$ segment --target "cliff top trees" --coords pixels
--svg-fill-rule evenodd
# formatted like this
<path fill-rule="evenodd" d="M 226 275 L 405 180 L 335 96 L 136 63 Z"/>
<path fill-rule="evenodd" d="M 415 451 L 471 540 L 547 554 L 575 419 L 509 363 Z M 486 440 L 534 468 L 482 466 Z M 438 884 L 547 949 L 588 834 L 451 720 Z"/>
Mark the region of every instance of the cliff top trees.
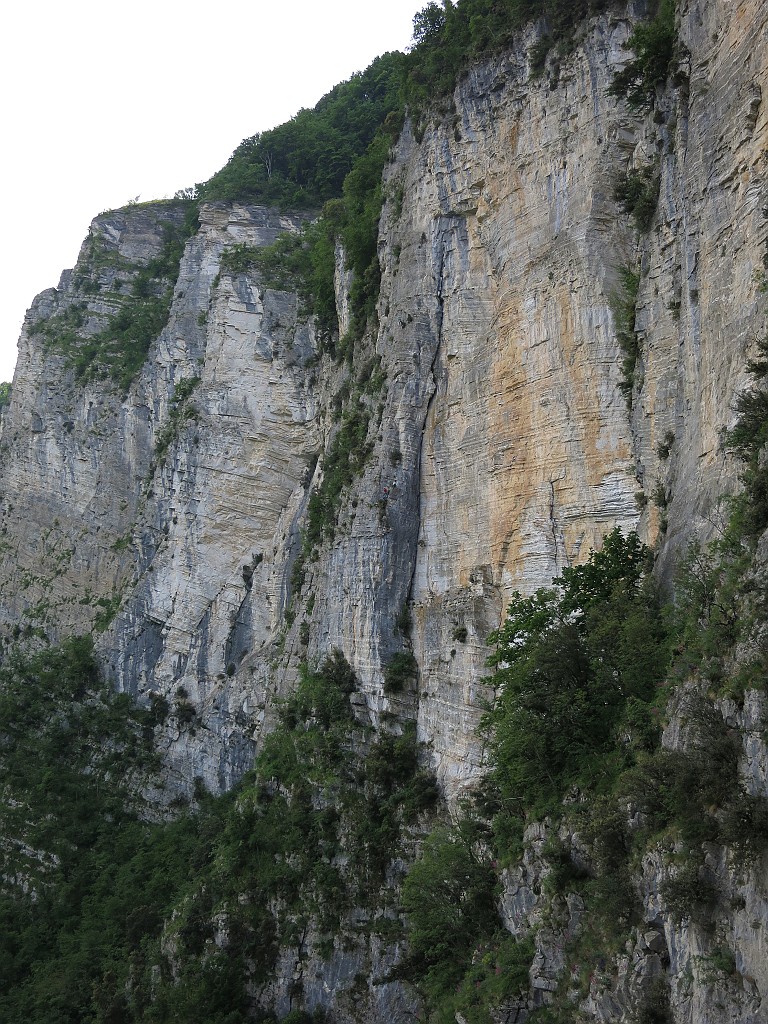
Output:
<path fill-rule="evenodd" d="M 224 167 L 198 189 L 201 199 L 234 199 L 287 208 L 320 208 L 327 200 L 341 196 L 344 179 L 371 142 L 388 114 L 400 106 L 399 95 L 403 54 L 394 51 L 379 57 L 364 71 L 336 86 L 311 109 L 302 109 L 288 122 L 244 140 Z"/>

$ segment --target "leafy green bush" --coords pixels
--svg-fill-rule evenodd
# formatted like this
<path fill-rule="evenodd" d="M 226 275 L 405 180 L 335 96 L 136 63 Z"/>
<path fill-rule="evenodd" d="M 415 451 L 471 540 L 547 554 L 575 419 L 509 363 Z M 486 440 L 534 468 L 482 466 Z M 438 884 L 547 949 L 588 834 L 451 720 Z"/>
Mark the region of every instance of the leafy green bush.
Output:
<path fill-rule="evenodd" d="M 737 502 L 735 515 L 723 535 L 706 547 L 692 543 L 679 567 L 676 582 L 676 607 L 680 637 L 684 646 L 683 665 L 693 664 L 719 688 L 725 659 L 738 643 L 749 636 L 754 624 L 755 611 L 749 607 L 754 586 L 750 579 L 751 551 L 740 538 L 743 502 Z"/>
<path fill-rule="evenodd" d="M 639 343 L 635 327 L 636 307 L 640 281 L 640 274 L 627 267 L 622 267 L 618 270 L 621 288 L 611 296 L 611 306 L 614 318 L 617 341 L 622 353 L 622 379 L 620 387 L 631 407 L 635 378 L 635 369 L 639 352 Z"/>
<path fill-rule="evenodd" d="M 556 807 L 571 785 L 594 787 L 602 779 L 610 779 L 616 769 L 610 765 L 617 730 L 623 729 L 625 712 L 637 702 L 652 702 L 669 660 L 669 640 L 657 592 L 648 573 L 649 553 L 634 533 L 624 537 L 617 528 L 606 537 L 602 551 L 592 553 L 586 564 L 566 569 L 550 590 L 539 590 L 530 599 L 515 595 L 504 625 L 489 640 L 497 648 L 491 662 L 496 666 L 497 699 L 484 720 L 490 735 L 494 783 L 506 808 L 512 815 L 539 814 Z"/>
<path fill-rule="evenodd" d="M 664 978 L 658 978 L 653 981 L 643 993 L 636 1017 L 636 1024 L 675 1024 L 671 1009 L 669 988 Z"/>
<path fill-rule="evenodd" d="M 433 808 L 439 796 L 434 776 L 418 767 L 419 746 L 416 740 L 415 728 L 411 726 L 398 736 L 381 734 L 370 746 L 360 769 L 356 773 L 357 787 L 343 796 L 344 817 L 348 824 L 349 833 L 346 841 L 352 867 L 362 888 L 375 890 L 381 883 L 390 860 L 397 855 L 398 846 L 405 827 L 415 822 L 421 814 Z"/>
<path fill-rule="evenodd" d="M 418 669 L 418 664 L 411 650 L 405 650 L 396 653 L 384 667 L 384 692 L 388 694 L 401 693 L 411 683 L 415 680 Z"/>
<path fill-rule="evenodd" d="M 498 1018 L 498 1010 L 507 1004 L 519 1000 L 525 1004 L 529 982 L 529 974 L 535 951 L 533 938 L 516 939 L 502 929 L 481 942 L 454 993 L 446 992 L 439 995 L 434 1019 L 441 1021 L 465 1020 L 469 1024 L 493 1024 Z"/>
<path fill-rule="evenodd" d="M 675 439 L 674 431 L 670 430 L 667 430 L 664 435 L 663 439 L 657 444 L 656 451 L 659 459 L 663 461 L 669 458 L 670 453 L 674 445 Z"/>
<path fill-rule="evenodd" d="M 714 883 L 702 874 L 702 867 L 698 859 L 689 855 L 675 866 L 669 877 L 660 887 L 660 893 L 673 919 L 678 923 L 688 918 L 705 923 L 710 915 L 718 894 Z"/>
<path fill-rule="evenodd" d="M 768 440 L 768 392 L 758 384 L 768 375 L 768 335 L 758 341 L 758 357 L 748 362 L 747 369 L 753 379 L 754 385 L 752 389 L 741 394 L 737 400 L 736 409 L 738 416 L 737 424 L 729 433 L 727 439 L 728 445 L 740 458 L 744 464 L 744 470 L 741 477 L 744 488 L 743 497 L 735 504 L 735 511 L 741 531 L 750 541 L 755 541 L 768 525 L 768 467 L 761 455 Z"/>
<path fill-rule="evenodd" d="M 686 751 L 659 750 L 645 759 L 638 759 L 638 770 L 621 781 L 623 786 L 646 815 L 649 830 L 656 831 L 673 828 L 690 847 L 695 847 L 706 841 L 718 841 L 721 834 L 718 809 L 729 805 L 740 791 L 738 767 L 739 743 L 726 727 L 721 714 L 709 698 L 699 692 L 689 692 L 680 713 L 688 735 Z"/>
<path fill-rule="evenodd" d="M 122 599 L 120 593 L 115 593 L 109 598 L 101 598 L 96 601 L 96 605 L 99 609 L 95 618 L 93 626 L 95 632 L 103 632 L 111 624 L 119 609 Z"/>
<path fill-rule="evenodd" d="M 651 106 L 654 101 L 657 87 L 663 85 L 674 71 L 676 65 L 675 56 L 676 33 L 675 26 L 675 0 L 660 0 L 656 15 L 649 21 L 638 25 L 629 38 L 626 45 L 635 52 L 636 56 L 624 69 L 615 76 L 609 91 L 613 95 L 626 98 L 630 106 L 640 108 Z"/>
<path fill-rule="evenodd" d="M 410 869 L 403 886 L 403 907 L 408 916 L 409 952 L 398 973 L 419 983 L 431 1001 L 437 1002 L 460 983 L 469 964 L 474 950 L 482 938 L 496 934 L 499 924 L 494 898 L 495 874 L 487 853 L 485 832 L 479 823 L 465 817 L 452 828 L 437 828 L 426 841 L 422 855 Z"/>
<path fill-rule="evenodd" d="M 614 183 L 614 198 L 633 219 L 638 230 L 642 233 L 650 229 L 658 203 L 660 179 L 656 166 L 652 164 L 641 168 L 634 168 L 617 178 Z"/>

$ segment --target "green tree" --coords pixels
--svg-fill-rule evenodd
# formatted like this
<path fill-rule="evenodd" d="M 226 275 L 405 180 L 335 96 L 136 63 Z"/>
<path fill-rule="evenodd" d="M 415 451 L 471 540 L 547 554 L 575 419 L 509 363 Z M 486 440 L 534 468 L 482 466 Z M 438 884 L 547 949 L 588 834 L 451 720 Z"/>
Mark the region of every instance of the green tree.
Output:
<path fill-rule="evenodd" d="M 418 980 L 433 998 L 450 991 L 460 982 L 479 938 L 495 930 L 499 924 L 494 898 L 495 876 L 488 854 L 485 831 L 476 821 L 464 818 L 454 826 L 439 828 L 429 836 L 421 857 L 410 869 L 403 886 L 403 907 L 409 918 L 409 953 L 403 973 L 412 980 Z"/>
<path fill-rule="evenodd" d="M 637 55 L 615 78 L 609 90 L 613 95 L 625 97 L 630 105 L 637 108 L 653 105 L 657 88 L 665 83 L 674 69 L 676 36 L 675 23 L 675 0 L 661 0 L 655 17 L 638 25 L 629 38 L 626 45 Z"/>
<path fill-rule="evenodd" d="M 758 353 L 756 359 L 748 361 L 747 369 L 753 380 L 754 386 L 740 395 L 736 404 L 738 419 L 736 425 L 728 435 L 728 445 L 742 460 L 744 467 L 741 478 L 744 486 L 743 496 L 736 502 L 736 512 L 740 529 L 753 543 L 768 525 L 768 466 L 762 456 L 768 440 L 768 391 L 760 384 L 768 373 L 768 336 L 758 341 Z"/>
<path fill-rule="evenodd" d="M 616 733 L 628 711 L 636 716 L 636 704 L 652 700 L 669 660 L 669 637 L 657 592 L 649 573 L 650 554 L 634 533 L 624 536 L 617 528 L 605 538 L 602 549 L 592 553 L 586 563 L 566 569 L 551 589 L 542 589 L 528 599 L 515 594 L 504 625 L 489 639 L 497 648 L 490 662 L 495 666 L 496 699 L 486 718 L 493 764 L 492 781 L 508 813 L 522 820 L 527 815 L 539 816 L 557 807 L 570 785 L 597 787 L 608 773 Z"/>
<path fill-rule="evenodd" d="M 366 150 L 389 113 L 398 109 L 403 54 L 392 52 L 377 58 L 368 68 L 336 86 L 311 109 L 304 109 L 282 125 L 244 140 L 224 167 L 197 189 L 202 199 L 237 199 L 296 209 L 319 209 L 327 200 L 341 196 L 343 183 L 357 160 Z"/>

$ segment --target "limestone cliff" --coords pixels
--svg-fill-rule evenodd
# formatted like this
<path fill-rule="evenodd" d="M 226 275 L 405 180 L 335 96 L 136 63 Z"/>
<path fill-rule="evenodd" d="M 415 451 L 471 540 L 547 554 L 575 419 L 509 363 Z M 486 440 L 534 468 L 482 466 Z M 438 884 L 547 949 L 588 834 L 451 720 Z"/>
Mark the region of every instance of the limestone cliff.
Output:
<path fill-rule="evenodd" d="M 137 273 L 161 253 L 167 227 L 184 219 L 178 204 L 132 207 L 96 218 L 75 270 L 34 301 L 22 333 L 11 405 L 2 415 L 0 609 L 6 629 L 39 627 L 54 637 L 97 629 L 100 658 L 113 685 L 145 701 L 162 694 L 172 709 L 158 741 L 168 770 L 160 804 L 193 792 L 197 777 L 214 793 L 228 789 L 248 768 L 278 697 L 293 689 L 299 662 L 342 649 L 361 683 L 355 713 L 370 724 L 413 721 L 449 802 L 471 788 L 484 766 L 478 723 L 488 689 L 486 637 L 499 623 L 513 591 L 531 592 L 586 555 L 616 525 L 658 545 L 664 575 L 691 538 L 711 535 L 721 494 L 735 489 L 738 473 L 723 444 L 752 345 L 764 327 L 768 189 L 768 24 L 761 0 L 684 0 L 677 15 L 681 71 L 658 95 L 654 113 L 634 112 L 608 92 L 639 8 L 592 17 L 573 52 L 533 74 L 529 57 L 541 27 L 526 30 L 512 50 L 470 68 L 455 90 L 450 111 L 417 124 L 407 121 L 387 165 L 378 250 L 382 273 L 377 322 L 345 366 L 324 350 L 299 297 L 250 268 L 237 270 L 221 256 L 236 245 L 263 246 L 302 225 L 299 217 L 235 203 L 202 203 L 197 229 L 186 242 L 166 322 L 127 391 L 102 376 L 78 377 L 71 358 L 49 340 L 45 324 L 74 324 L 81 349 L 120 308 Z M 587 1019 L 623 1020 L 638 958 L 657 956 L 648 976 L 673 961 L 680 978 L 707 944 L 674 924 L 657 897 L 665 869 L 649 861 L 641 866 L 648 926 L 621 963 L 613 997 L 592 988 Z M 758 963 L 765 908 L 764 878 L 754 877 L 731 929 L 749 984 L 749 1010 L 705 1007 L 706 978 L 675 991 L 675 1021 L 759 1021 L 768 999 L 768 981 Z M 302 538 L 311 492 L 322 480 L 327 452 L 353 402 L 366 414 L 369 455 L 340 501 L 335 529 L 308 557 Z M 659 202 L 648 231 L 641 232 L 613 198 L 616 178 L 648 167 L 659 179 Z M 635 326 L 640 347 L 633 383 L 623 381 L 615 311 L 625 268 L 639 268 Z M 543 870 L 531 861 L 526 882 L 510 880 L 503 903 L 511 931 L 535 916 L 538 896 L 511 898 Z M 413 650 L 417 670 L 398 693 L 386 685 L 386 666 L 403 650 Z M 349 283 L 340 266 L 336 286 L 343 334 Z M 410 1009 L 384 1001 L 376 1019 L 404 1019 Z M 318 1006 L 352 983 L 348 963 Z M 733 724 L 765 750 L 732 708 Z M 543 992 L 551 963 L 536 974 Z M 711 871 L 729 874 L 715 853 Z"/>

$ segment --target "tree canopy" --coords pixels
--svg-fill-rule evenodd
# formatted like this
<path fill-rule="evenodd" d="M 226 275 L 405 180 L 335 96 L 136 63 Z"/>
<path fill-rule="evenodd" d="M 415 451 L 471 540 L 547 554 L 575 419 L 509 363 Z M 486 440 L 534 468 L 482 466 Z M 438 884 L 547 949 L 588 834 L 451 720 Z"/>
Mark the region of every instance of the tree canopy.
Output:
<path fill-rule="evenodd" d="M 202 199 L 236 199 L 295 209 L 320 208 L 327 200 L 341 196 L 344 181 L 359 157 L 364 153 L 388 115 L 400 107 L 400 88 L 404 55 L 394 51 L 377 58 L 368 68 L 336 86 L 311 109 L 302 109 L 288 122 L 244 140 L 224 167 L 198 189 Z"/>
<path fill-rule="evenodd" d="M 485 719 L 491 734 L 494 783 L 514 813 L 543 809 L 560 801 L 570 785 L 599 781 L 603 758 L 613 750 L 617 728 L 629 729 L 625 716 L 635 703 L 652 701 L 669 659 L 668 638 L 657 591 L 650 574 L 650 553 L 633 532 L 625 536 L 616 528 L 605 539 L 603 546 L 582 565 L 566 568 L 552 586 L 526 598 L 515 593 L 505 623 L 489 640 L 497 647 L 491 660 L 496 669 L 497 700 Z"/>

